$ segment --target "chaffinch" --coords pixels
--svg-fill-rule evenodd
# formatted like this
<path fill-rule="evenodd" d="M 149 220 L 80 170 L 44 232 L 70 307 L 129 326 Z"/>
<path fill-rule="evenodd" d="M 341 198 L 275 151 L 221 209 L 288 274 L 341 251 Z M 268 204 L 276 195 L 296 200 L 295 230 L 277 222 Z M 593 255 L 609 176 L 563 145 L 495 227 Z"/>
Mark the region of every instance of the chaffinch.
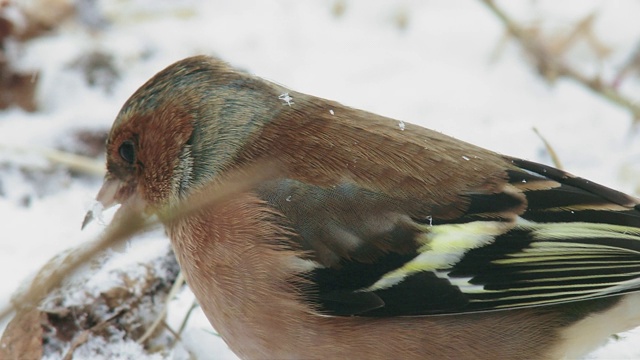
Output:
<path fill-rule="evenodd" d="M 208 319 L 232 350 L 242 358 L 366 359 L 557 358 L 580 356 L 602 344 L 611 335 L 640 325 L 640 207 L 638 199 L 548 166 L 502 155 L 421 127 L 404 123 L 291 90 L 233 68 L 218 59 L 198 55 L 178 62 L 159 72 L 128 99 L 114 122 L 107 141 L 107 176 L 97 198 L 106 208 L 117 203 L 151 213 L 183 202 L 234 171 L 265 161 L 274 173 L 219 205 L 165 221 L 164 225 L 187 281 Z"/>

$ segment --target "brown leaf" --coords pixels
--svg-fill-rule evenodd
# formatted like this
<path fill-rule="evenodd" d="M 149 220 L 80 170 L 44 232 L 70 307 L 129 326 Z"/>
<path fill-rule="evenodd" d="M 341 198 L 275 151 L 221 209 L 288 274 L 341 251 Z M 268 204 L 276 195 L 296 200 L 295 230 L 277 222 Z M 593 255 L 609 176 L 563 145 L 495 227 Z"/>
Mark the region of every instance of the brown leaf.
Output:
<path fill-rule="evenodd" d="M 3 43 L 6 38 L 10 36 L 13 32 L 14 28 L 14 26 L 12 22 L 6 18 L 2 16 L 0 16 L 0 43 Z"/>
<path fill-rule="evenodd" d="M 30 73 L 20 73 L 16 72 L 7 64 L 0 64 L 0 109 L 6 109 L 14 104 L 27 111 L 32 112 L 37 110 L 37 106 L 35 98 L 35 93 L 38 76 L 38 72 Z"/>
<path fill-rule="evenodd" d="M 44 314 L 36 308 L 24 308 L 19 311 L 10 322 L 4 332 L 0 344 L 0 359 L 10 360 L 14 359 L 19 360 L 41 359 L 43 354 L 42 341 L 42 337 L 43 333 L 41 324 Z"/>

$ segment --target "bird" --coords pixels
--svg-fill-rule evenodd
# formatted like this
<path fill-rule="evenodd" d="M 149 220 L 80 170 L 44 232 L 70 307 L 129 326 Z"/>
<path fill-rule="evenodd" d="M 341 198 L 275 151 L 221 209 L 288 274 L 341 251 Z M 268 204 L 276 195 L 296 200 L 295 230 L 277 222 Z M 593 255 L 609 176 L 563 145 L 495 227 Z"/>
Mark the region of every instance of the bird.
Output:
<path fill-rule="evenodd" d="M 223 184 L 238 173 L 254 178 L 245 189 L 231 193 L 224 202 L 162 222 L 188 284 L 212 326 L 235 354 L 244 359 L 485 359 L 508 358 L 544 359 L 580 357 L 606 342 L 610 335 L 640 326 L 640 201 L 636 198 L 550 166 L 493 152 L 429 129 L 382 116 L 295 91 L 236 68 L 218 58 L 201 55 L 180 60 L 154 75 L 122 105 L 106 141 L 106 176 L 96 199 L 106 208 L 116 205 L 148 216 L 203 195 L 210 184 Z M 264 164 L 265 176 L 246 170 Z"/>

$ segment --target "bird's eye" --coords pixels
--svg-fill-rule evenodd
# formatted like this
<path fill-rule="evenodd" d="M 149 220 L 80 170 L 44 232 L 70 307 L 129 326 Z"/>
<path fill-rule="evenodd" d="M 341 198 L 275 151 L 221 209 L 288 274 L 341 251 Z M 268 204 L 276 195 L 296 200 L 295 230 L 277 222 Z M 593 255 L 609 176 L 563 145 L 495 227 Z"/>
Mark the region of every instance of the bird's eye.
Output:
<path fill-rule="evenodd" d="M 120 146 L 118 150 L 120 157 L 125 161 L 130 164 L 133 164 L 135 160 L 135 153 L 134 144 L 130 141 L 124 141 Z"/>

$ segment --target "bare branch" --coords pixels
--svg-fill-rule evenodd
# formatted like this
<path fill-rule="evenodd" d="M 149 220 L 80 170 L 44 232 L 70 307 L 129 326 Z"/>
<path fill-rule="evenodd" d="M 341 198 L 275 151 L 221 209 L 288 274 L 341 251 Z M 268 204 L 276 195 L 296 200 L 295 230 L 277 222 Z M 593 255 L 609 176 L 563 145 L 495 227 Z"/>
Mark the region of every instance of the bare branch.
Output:
<path fill-rule="evenodd" d="M 491 0 L 481 0 L 502 23 L 520 44 L 528 54 L 532 56 L 539 71 L 549 82 L 557 78 L 567 78 L 587 88 L 617 105 L 625 108 L 631 112 L 634 122 L 640 121 L 640 103 L 620 94 L 614 86 L 604 83 L 599 76 L 590 77 L 582 73 L 568 65 L 552 52 L 550 48 L 544 44 L 539 37 L 534 36 L 514 21 Z M 589 18 L 579 24 L 579 26 L 586 26 L 592 20 Z"/>

